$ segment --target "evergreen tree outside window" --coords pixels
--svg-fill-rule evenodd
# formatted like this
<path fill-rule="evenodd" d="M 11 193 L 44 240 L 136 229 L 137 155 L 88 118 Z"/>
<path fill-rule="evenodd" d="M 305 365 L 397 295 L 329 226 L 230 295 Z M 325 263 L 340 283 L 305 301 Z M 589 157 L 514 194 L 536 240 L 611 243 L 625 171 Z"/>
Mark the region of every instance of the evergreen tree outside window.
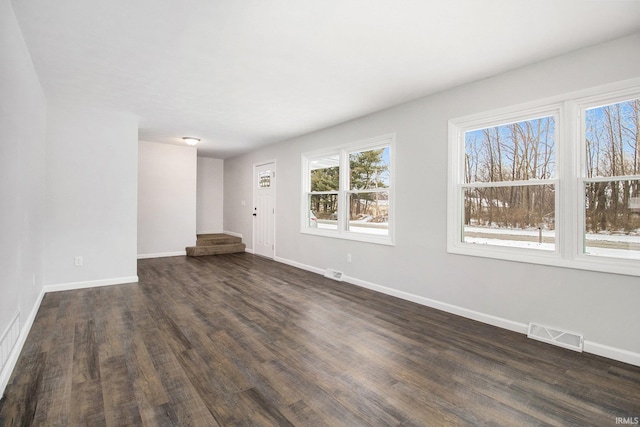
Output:
<path fill-rule="evenodd" d="M 387 135 L 337 148 L 303 155 L 303 220 L 301 232 L 385 244 L 393 244 L 392 236 L 393 204 L 392 178 L 393 172 L 392 160 L 394 139 L 394 135 Z"/>
<path fill-rule="evenodd" d="M 308 225 L 312 227 L 318 227 L 326 229 L 337 230 L 338 199 L 339 193 L 340 161 L 339 154 L 333 154 L 314 159 L 309 162 L 310 168 L 310 190 L 308 194 L 309 215 L 310 219 Z"/>
<path fill-rule="evenodd" d="M 350 178 L 348 195 L 349 199 L 349 220 L 347 224 L 347 230 L 362 233 L 388 235 L 390 171 L 389 167 L 390 149 L 389 146 L 372 150 L 353 152 L 349 154 Z"/>

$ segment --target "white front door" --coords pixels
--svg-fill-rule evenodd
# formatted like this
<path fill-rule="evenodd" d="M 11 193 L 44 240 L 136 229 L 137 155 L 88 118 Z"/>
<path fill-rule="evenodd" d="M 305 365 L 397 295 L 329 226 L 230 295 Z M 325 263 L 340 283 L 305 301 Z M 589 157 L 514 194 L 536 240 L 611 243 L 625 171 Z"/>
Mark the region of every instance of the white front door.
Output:
<path fill-rule="evenodd" d="M 274 259 L 275 215 L 275 162 L 274 162 L 254 166 L 254 209 L 253 213 L 254 219 L 254 231 L 253 235 L 254 249 L 255 254 Z"/>

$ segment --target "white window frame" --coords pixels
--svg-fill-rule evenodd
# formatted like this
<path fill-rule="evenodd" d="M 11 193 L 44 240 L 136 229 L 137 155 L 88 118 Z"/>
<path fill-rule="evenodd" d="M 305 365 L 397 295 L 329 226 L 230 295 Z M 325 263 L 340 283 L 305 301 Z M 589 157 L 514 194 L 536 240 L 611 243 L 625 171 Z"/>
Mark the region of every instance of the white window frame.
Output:
<path fill-rule="evenodd" d="M 395 183 L 395 134 L 387 134 L 344 145 L 315 151 L 302 154 L 302 186 L 300 228 L 301 233 L 320 236 L 351 240 L 386 245 L 394 245 L 395 223 L 394 193 Z M 348 218 L 349 196 L 356 191 L 350 189 L 350 173 L 349 154 L 382 148 L 389 147 L 389 164 L 390 186 L 383 190 L 389 193 L 388 208 L 388 235 L 379 235 L 348 231 Z M 337 155 L 339 156 L 340 177 L 339 181 L 338 200 L 337 230 L 315 228 L 309 226 L 309 207 L 308 200 L 310 193 L 310 165 L 312 161 L 319 158 Z M 376 190 L 364 190 L 361 192 L 372 192 Z M 316 192 L 312 194 L 320 194 Z"/>
<path fill-rule="evenodd" d="M 585 163 L 586 149 L 584 120 L 585 110 L 640 97 L 640 78 L 565 95 L 449 120 L 448 164 L 447 249 L 448 253 L 588 270 L 640 276 L 640 264 L 637 260 L 591 255 L 583 253 L 585 214 L 585 182 L 589 181 L 585 174 Z M 465 132 L 549 115 L 550 111 L 556 118 L 556 137 L 555 142 L 556 174 L 553 180 L 535 181 L 530 183 L 535 184 L 551 181 L 555 182 L 556 204 L 555 227 L 555 251 L 549 251 L 523 248 L 465 243 L 462 239 L 464 223 L 464 206 L 462 188 L 478 186 L 473 183 L 464 184 Z"/>
<path fill-rule="evenodd" d="M 448 248 L 449 252 L 519 261 L 541 259 L 550 260 L 559 259 L 560 248 L 558 234 L 564 225 L 558 221 L 558 208 L 560 201 L 559 177 L 562 169 L 562 139 L 560 133 L 562 118 L 562 105 L 558 103 L 546 103 L 541 105 L 533 105 L 461 118 L 449 121 L 449 174 L 449 203 Z M 555 186 L 556 226 L 555 249 L 552 251 L 492 245 L 482 245 L 463 242 L 464 205 L 463 194 L 464 188 L 530 185 L 541 185 L 548 184 Z M 553 178 L 541 180 L 494 182 L 482 182 L 464 183 L 464 176 L 465 132 L 535 119 L 552 115 L 555 120 L 555 131 L 554 138 L 555 150 L 556 172 Z"/>
<path fill-rule="evenodd" d="M 576 200 L 575 204 L 578 208 L 577 215 L 577 238 L 576 259 L 584 263 L 592 263 L 599 269 L 605 269 L 609 266 L 613 266 L 615 270 L 626 270 L 630 263 L 640 264 L 640 261 L 622 258 L 590 255 L 584 253 L 585 240 L 584 233 L 586 222 L 584 199 L 586 184 L 590 182 L 608 182 L 624 180 L 640 180 L 640 175 L 587 178 L 586 165 L 586 110 L 614 104 L 636 98 L 640 98 L 640 87 L 629 88 L 601 93 L 577 99 L 575 103 L 575 111 L 578 118 L 577 135 L 580 143 L 577 158 L 577 165 Z M 640 272 L 636 272 L 632 275 L 640 275 Z"/>

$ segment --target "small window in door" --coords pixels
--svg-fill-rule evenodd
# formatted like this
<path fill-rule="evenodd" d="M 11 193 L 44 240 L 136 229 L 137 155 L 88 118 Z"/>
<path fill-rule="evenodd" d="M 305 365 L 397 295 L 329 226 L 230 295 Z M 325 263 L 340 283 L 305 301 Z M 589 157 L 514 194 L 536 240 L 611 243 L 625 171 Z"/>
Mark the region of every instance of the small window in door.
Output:
<path fill-rule="evenodd" d="M 271 184 L 271 172 L 272 171 L 268 170 L 267 171 L 263 171 L 259 173 L 258 180 L 258 187 L 261 188 L 269 188 Z"/>

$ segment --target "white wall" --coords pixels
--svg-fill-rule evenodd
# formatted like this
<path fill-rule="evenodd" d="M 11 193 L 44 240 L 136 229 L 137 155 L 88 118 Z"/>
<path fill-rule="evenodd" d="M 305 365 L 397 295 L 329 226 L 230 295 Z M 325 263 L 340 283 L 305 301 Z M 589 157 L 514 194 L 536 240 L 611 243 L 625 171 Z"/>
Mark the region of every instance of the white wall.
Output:
<path fill-rule="evenodd" d="M 196 205 L 197 211 L 196 216 L 197 222 L 196 226 L 198 234 L 215 233 L 220 233 L 224 231 L 223 224 L 224 171 L 224 161 L 220 159 L 198 157 L 197 162 L 197 190 Z"/>
<path fill-rule="evenodd" d="M 45 284 L 67 287 L 73 284 L 81 286 L 137 281 L 136 248 L 137 150 L 137 118 L 129 114 L 59 105 L 49 103 L 47 117 L 46 223 Z M 75 256 L 83 256 L 83 266 L 74 266 Z"/>
<path fill-rule="evenodd" d="M 9 0 L 0 0 L 0 340 L 16 315 L 20 312 L 20 326 L 25 336 L 27 319 L 37 306 L 43 286 L 44 233 L 43 229 L 44 207 L 44 191 L 46 105 L 44 96 Z M 13 364 L 0 365 L 0 395 L 5 386 Z"/>
<path fill-rule="evenodd" d="M 197 152 L 195 147 L 182 146 L 139 141 L 138 173 L 138 257 L 149 257 L 168 256 L 185 254 L 185 247 L 195 245 L 196 235 L 196 202 Z"/>
<path fill-rule="evenodd" d="M 250 201 L 252 196 L 251 178 L 253 164 L 270 159 L 278 159 L 276 259 L 315 270 L 329 267 L 344 271 L 351 281 L 409 299 L 461 313 L 520 331 L 531 321 L 583 333 L 588 344 L 586 350 L 640 363 L 640 342 L 637 331 L 640 320 L 640 280 L 636 277 L 592 272 L 448 254 L 446 250 L 447 162 L 447 123 L 449 119 L 561 94 L 640 76 L 640 34 L 576 52 L 444 92 L 308 135 L 267 147 L 245 155 L 225 160 L 225 229 L 242 234 L 249 245 L 252 240 L 251 204 L 242 207 L 241 200 Z M 300 234 L 299 218 L 301 195 L 301 153 L 356 141 L 388 133 L 396 133 L 396 243 L 393 247 Z M 346 253 L 352 253 L 352 263 L 346 263 Z"/>

